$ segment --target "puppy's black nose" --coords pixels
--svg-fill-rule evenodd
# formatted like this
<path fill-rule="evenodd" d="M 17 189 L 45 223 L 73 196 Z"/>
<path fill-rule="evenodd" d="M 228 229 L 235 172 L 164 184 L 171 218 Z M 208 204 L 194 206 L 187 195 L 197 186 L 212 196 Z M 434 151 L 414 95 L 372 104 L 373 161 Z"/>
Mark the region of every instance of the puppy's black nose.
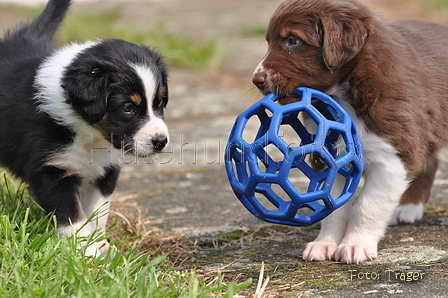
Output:
<path fill-rule="evenodd" d="M 261 90 L 265 89 L 264 88 L 264 85 L 266 81 L 267 76 L 265 72 L 258 72 L 254 74 L 253 77 L 252 81 L 255 86 Z"/>
<path fill-rule="evenodd" d="M 166 135 L 162 134 L 158 134 L 154 136 L 151 141 L 153 146 L 155 150 L 156 151 L 160 152 L 165 146 L 168 142 L 168 139 Z"/>

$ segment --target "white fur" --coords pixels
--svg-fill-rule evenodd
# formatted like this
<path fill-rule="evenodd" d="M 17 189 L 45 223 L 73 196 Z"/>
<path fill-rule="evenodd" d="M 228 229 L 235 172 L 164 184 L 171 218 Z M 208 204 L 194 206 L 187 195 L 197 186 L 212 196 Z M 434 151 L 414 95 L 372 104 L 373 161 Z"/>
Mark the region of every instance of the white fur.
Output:
<path fill-rule="evenodd" d="M 59 49 L 44 61 L 38 69 L 34 85 L 38 91 L 35 98 L 39 105 L 37 109 L 48 114 L 56 121 L 60 124 L 71 127 L 76 127 L 88 125 L 82 119 L 65 100 L 64 91 L 61 85 L 62 76 L 67 66 L 69 66 L 78 54 L 97 44 L 98 42 L 89 41 L 83 44 L 78 44 L 74 43 L 65 47 Z"/>
<path fill-rule="evenodd" d="M 365 162 L 364 176 L 365 184 L 357 200 L 352 200 L 322 221 L 321 231 L 316 240 L 308 244 L 303 254 L 303 259 L 312 261 L 332 259 L 348 263 L 357 263 L 377 257 L 377 247 L 379 240 L 383 237 L 388 223 L 395 209 L 399 205 L 400 197 L 408 186 L 407 172 L 397 153 L 396 149 L 385 140 L 366 130 L 365 124 L 357 117 L 353 108 L 342 99 L 341 104 L 350 114 L 355 122 L 363 147 Z"/>
<path fill-rule="evenodd" d="M 409 224 L 421 219 L 422 219 L 424 211 L 424 206 L 423 202 L 418 204 L 408 204 L 397 207 L 389 223 L 391 225 L 405 224 Z"/>
<path fill-rule="evenodd" d="M 257 73 L 266 71 L 265 70 L 263 64 L 265 59 L 263 58 L 260 62 L 255 69 L 253 74 L 255 75 Z M 267 55 L 266 53 L 266 55 L 265 58 Z"/>
<path fill-rule="evenodd" d="M 86 222 L 86 217 L 82 216 L 83 219 L 80 218 L 78 221 L 68 226 L 58 227 L 57 232 L 59 236 L 64 237 L 73 236 L 83 238 L 87 237 L 94 231 L 96 227 L 92 223 L 94 222 Z M 103 240 L 99 241 L 92 241 L 93 239 L 88 243 L 88 247 L 85 248 L 85 256 L 98 256 L 103 251 L 107 249 L 108 245 L 107 241 Z M 82 241 L 78 241 L 78 248 L 82 248 L 87 239 L 82 239 Z M 106 231 L 103 228 L 102 232 Z M 106 222 L 107 220 L 107 213 L 106 215 Z"/>
<path fill-rule="evenodd" d="M 93 230 L 92 223 L 78 222 L 67 226 L 58 227 L 58 234 L 61 236 L 69 236 L 75 234 L 79 235 L 80 236 L 86 236 L 90 234 Z"/>
<path fill-rule="evenodd" d="M 153 150 L 151 142 L 151 139 L 157 135 L 165 135 L 168 139 L 168 129 L 162 118 L 156 117 L 152 108 L 153 100 L 155 95 L 157 86 L 155 84 L 156 80 L 152 72 L 149 68 L 138 65 L 131 65 L 142 80 L 145 92 L 145 95 L 148 101 L 148 109 L 149 121 L 135 134 L 134 139 L 138 153 L 143 156 L 147 156 L 152 154 Z"/>
<path fill-rule="evenodd" d="M 92 127 L 86 126 L 84 130 L 78 130 L 76 135 L 71 145 L 64 148 L 64 150 L 57 152 L 49 156 L 47 164 L 53 166 L 66 170 L 68 175 L 73 174 L 77 174 L 87 181 L 91 181 L 105 174 L 105 167 L 118 163 L 116 160 L 120 153 L 120 151 L 114 148 L 111 143 L 105 140 L 99 132 Z"/>

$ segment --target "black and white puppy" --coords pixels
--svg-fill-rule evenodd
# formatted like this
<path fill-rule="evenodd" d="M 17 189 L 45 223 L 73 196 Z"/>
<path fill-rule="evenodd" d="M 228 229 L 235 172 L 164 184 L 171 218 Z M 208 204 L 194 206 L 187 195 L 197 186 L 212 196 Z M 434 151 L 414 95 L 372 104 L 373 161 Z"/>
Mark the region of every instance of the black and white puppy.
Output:
<path fill-rule="evenodd" d="M 0 163 L 27 183 L 31 194 L 47 212 L 54 212 L 58 221 L 58 234 L 71 235 L 75 230 L 78 236 L 88 236 L 95 228 L 105 230 L 109 199 L 116 185 L 120 169 L 119 160 L 113 157 L 126 153 L 146 157 L 162 150 L 168 142 L 168 130 L 163 120 L 163 112 L 168 100 L 166 65 L 159 54 L 146 47 L 115 39 L 73 44 L 60 48 L 54 46 L 54 36 L 70 5 L 70 0 L 50 0 L 42 14 L 31 22 L 20 26 L 6 34 L 0 45 Z M 106 243 L 97 243 L 87 248 L 86 255 L 96 255 Z M 106 215 L 86 224 L 86 220 L 99 210 Z"/>

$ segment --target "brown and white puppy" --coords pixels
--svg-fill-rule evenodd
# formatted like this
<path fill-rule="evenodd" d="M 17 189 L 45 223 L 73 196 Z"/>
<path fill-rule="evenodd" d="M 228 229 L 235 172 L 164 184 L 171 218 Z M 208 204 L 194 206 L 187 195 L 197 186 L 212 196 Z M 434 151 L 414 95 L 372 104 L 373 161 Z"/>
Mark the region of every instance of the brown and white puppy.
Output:
<path fill-rule="evenodd" d="M 332 259 L 348 263 L 356 263 L 377 258 L 377 242 L 382 238 L 389 223 L 411 223 L 421 218 L 423 213 L 423 204 L 428 200 L 437 167 L 437 152 L 448 140 L 448 99 L 448 28 L 437 24 L 414 20 L 403 20 L 387 25 L 375 14 L 364 5 L 355 0 L 287 0 L 280 5 L 272 17 L 266 35 L 269 46 L 267 54 L 254 72 L 253 82 L 263 94 L 274 92 L 281 95 L 280 104 L 296 100 L 290 93 L 298 86 L 314 88 L 331 95 L 349 112 L 355 121 L 362 141 L 365 157 L 365 184 L 358 198 L 348 203 L 323 220 L 321 231 L 316 240 L 308 244 L 302 257 L 307 260 L 327 260 Z"/>

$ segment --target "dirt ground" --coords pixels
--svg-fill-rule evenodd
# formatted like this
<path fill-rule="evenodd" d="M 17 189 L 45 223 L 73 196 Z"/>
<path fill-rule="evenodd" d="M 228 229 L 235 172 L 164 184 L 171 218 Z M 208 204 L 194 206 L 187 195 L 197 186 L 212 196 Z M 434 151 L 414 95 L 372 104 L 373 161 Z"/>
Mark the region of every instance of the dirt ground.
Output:
<path fill-rule="evenodd" d="M 426 209 L 426 217 L 414 225 L 390 227 L 385 238 L 379 244 L 379 259 L 359 265 L 348 265 L 332 262 L 303 262 L 301 257 L 305 244 L 316 237 L 320 225 L 301 228 L 270 225 L 256 219 L 242 206 L 230 189 L 224 169 L 223 156 L 228 136 L 236 116 L 261 97 L 250 84 L 253 70 L 265 53 L 266 45 L 262 35 L 246 36 L 245 30 L 267 25 L 271 14 L 281 1 L 277 0 L 233 0 L 221 1 L 199 0 L 135 0 L 125 2 L 113 1 L 75 2 L 74 9 L 83 10 L 101 9 L 105 6 L 119 8 L 122 14 L 121 21 L 139 26 L 151 26 L 151 19 L 163 20 L 169 30 L 203 38 L 214 38 L 228 50 L 228 56 L 220 69 L 212 72 L 172 69 L 170 73 L 170 100 L 166 114 L 166 119 L 171 135 L 171 144 L 165 152 L 152 158 L 127 161 L 120 179 L 114 204 L 117 214 L 126 211 L 130 221 L 137 222 L 150 234 L 158 235 L 170 245 L 172 238 L 183 243 L 176 248 L 183 250 L 176 261 L 187 267 L 195 268 L 206 277 L 212 277 L 219 271 L 223 272 L 227 281 L 241 282 L 252 277 L 254 282 L 247 295 L 254 292 L 262 261 L 265 265 L 264 276 L 271 278 L 262 297 L 447 297 L 448 258 L 448 149 L 442 152 L 441 165 L 437 175 L 431 200 Z M 448 11 L 427 12 L 411 1 L 363 0 L 387 21 L 410 17 L 431 20 L 448 24 Z M 0 7 L 0 30 L 17 21 L 18 17 L 10 15 Z M 120 217 L 112 216 L 112 220 L 120 222 Z"/>

